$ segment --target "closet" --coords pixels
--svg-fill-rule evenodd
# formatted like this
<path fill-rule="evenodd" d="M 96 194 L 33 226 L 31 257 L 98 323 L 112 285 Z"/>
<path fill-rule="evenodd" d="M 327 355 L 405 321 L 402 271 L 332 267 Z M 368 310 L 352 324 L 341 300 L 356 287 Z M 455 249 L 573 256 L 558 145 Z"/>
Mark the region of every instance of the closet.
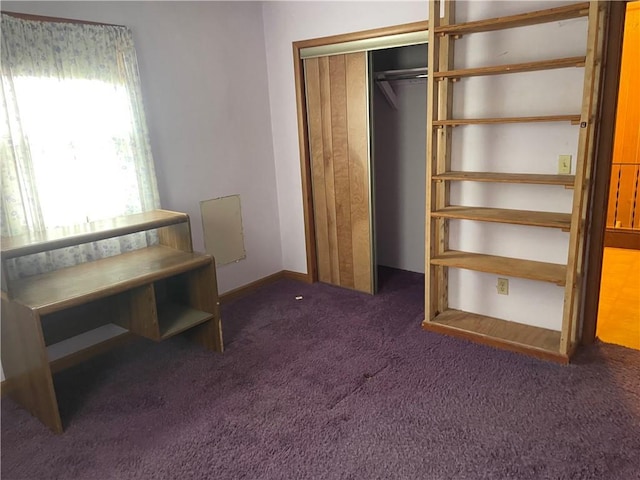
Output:
<path fill-rule="evenodd" d="M 426 32 L 420 32 L 420 36 L 400 40 L 408 45 L 385 45 L 361 51 L 312 56 L 304 60 L 304 70 L 315 241 L 319 281 L 374 294 L 376 288 L 376 268 L 380 265 L 421 272 L 424 268 L 424 204 L 426 121 Z"/>
<path fill-rule="evenodd" d="M 424 273 L 425 164 L 426 142 L 427 44 L 408 46 L 370 51 L 373 75 L 372 102 L 372 137 L 373 192 L 375 220 L 374 229 L 376 265 Z"/>

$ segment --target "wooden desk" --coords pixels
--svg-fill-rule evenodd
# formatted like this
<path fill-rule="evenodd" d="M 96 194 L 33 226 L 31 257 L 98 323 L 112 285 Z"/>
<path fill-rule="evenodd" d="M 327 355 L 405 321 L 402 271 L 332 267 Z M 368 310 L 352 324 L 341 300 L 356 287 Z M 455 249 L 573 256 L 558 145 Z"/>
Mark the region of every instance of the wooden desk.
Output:
<path fill-rule="evenodd" d="M 159 341 L 184 332 L 204 347 L 219 352 L 223 352 L 223 344 L 215 265 L 211 256 L 193 252 L 188 215 L 182 213 L 157 210 L 138 214 L 125 216 L 72 229 L 46 231 L 41 233 L 2 239 L 2 363 L 7 380 L 11 383 L 11 397 L 55 432 L 63 431 L 51 374 L 113 347 L 132 335 L 136 335 Z M 14 281 L 7 281 L 6 264 L 8 259 L 148 230 L 158 230 L 159 244 L 138 250 Z"/>

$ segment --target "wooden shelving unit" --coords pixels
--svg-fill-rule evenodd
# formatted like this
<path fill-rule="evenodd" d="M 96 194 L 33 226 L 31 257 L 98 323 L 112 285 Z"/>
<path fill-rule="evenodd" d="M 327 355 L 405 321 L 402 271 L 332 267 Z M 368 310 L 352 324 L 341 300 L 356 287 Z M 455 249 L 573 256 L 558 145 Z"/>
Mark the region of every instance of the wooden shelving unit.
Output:
<path fill-rule="evenodd" d="M 212 256 L 193 252 L 188 216 L 182 213 L 158 210 L 89 224 L 74 229 L 52 230 L 26 236 L 2 239 L 2 362 L 7 380 L 11 382 L 11 397 L 57 433 L 62 433 L 62 423 L 58 410 L 52 374 L 105 351 L 135 335 L 160 341 L 188 330 L 194 340 L 209 349 L 222 353 L 223 345 L 215 268 Z M 148 230 L 156 230 L 159 244 L 134 251 L 42 274 L 6 282 L 6 262 L 12 258 Z"/>
<path fill-rule="evenodd" d="M 606 2 L 586 2 L 522 14 L 455 24 L 455 1 L 444 2 L 444 17 L 439 0 L 430 0 L 429 59 L 427 137 L 427 221 L 425 231 L 426 266 L 425 315 L 423 327 L 428 330 L 446 334 L 567 364 L 579 338 L 578 319 L 586 202 L 590 186 L 590 172 L 603 41 L 603 27 L 608 7 Z M 452 127 L 516 123 L 527 124 L 540 122 L 567 122 L 580 127 L 575 175 L 451 171 Z M 556 115 L 482 118 L 452 118 L 454 83 L 475 76 L 500 75 L 573 67 L 584 67 L 583 102 L 581 112 Z M 458 268 L 555 284 L 565 289 L 565 299 L 561 327 L 558 331 L 448 308 L 448 268 Z M 548 59 L 532 62 L 472 68 L 453 69 L 455 41 L 462 35 L 554 22 L 588 16 L 588 33 L 584 56 Z M 554 228 L 569 232 L 569 252 L 566 264 L 557 264 L 471 252 L 456 251 L 449 248 L 449 223 L 451 219 L 512 224 L 529 227 Z M 573 203 L 571 213 L 519 210 L 450 204 L 450 183 L 468 181 L 556 186 L 573 189 Z"/>

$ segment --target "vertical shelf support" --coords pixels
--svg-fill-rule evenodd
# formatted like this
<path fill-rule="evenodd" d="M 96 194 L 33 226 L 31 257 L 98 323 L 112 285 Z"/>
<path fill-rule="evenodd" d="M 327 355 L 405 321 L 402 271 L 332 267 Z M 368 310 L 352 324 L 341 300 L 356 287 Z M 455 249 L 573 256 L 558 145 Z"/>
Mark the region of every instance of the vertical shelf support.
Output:
<path fill-rule="evenodd" d="M 588 16 L 588 30 L 580 130 L 579 137 L 575 178 L 566 280 L 560 348 L 563 354 L 570 355 L 576 346 L 580 335 L 579 317 L 583 276 L 584 250 L 588 197 L 590 191 L 592 162 L 595 142 L 595 127 L 598 111 L 598 95 L 600 84 L 605 21 L 609 8 L 608 2 L 598 1 L 591 1 Z"/>
<path fill-rule="evenodd" d="M 453 82 L 446 77 L 436 82 L 434 73 L 441 71 L 447 71 L 453 68 L 453 40 L 450 35 L 435 35 L 435 29 L 440 26 L 451 24 L 455 18 L 455 2 L 450 1 L 444 2 L 444 17 L 440 16 L 440 0 L 430 2 L 430 20 L 428 55 L 430 74 L 428 81 L 427 108 L 427 173 L 426 184 L 427 198 L 426 202 L 425 251 L 427 252 L 425 266 L 427 286 L 425 290 L 425 320 L 433 320 L 437 314 L 444 312 L 448 307 L 448 267 L 430 265 L 430 258 L 443 254 L 448 248 L 448 219 L 432 217 L 431 212 L 449 206 L 449 182 L 432 182 L 434 175 L 442 174 L 450 170 L 450 154 L 452 127 L 434 128 L 434 121 L 450 119 L 451 115 L 453 92 Z"/>

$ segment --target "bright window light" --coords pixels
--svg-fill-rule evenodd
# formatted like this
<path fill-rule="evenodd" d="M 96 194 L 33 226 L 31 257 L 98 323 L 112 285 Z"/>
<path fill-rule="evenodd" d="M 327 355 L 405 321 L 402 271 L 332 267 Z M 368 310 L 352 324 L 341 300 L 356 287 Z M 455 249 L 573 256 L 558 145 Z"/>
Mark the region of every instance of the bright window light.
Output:
<path fill-rule="evenodd" d="M 44 221 L 47 227 L 70 225 L 121 215 L 140 205 L 138 181 L 133 155 L 133 126 L 130 101 L 125 86 L 98 80 L 31 77 L 18 77 L 14 79 L 16 97 L 20 99 L 19 109 L 24 133 L 27 137 Z"/>

